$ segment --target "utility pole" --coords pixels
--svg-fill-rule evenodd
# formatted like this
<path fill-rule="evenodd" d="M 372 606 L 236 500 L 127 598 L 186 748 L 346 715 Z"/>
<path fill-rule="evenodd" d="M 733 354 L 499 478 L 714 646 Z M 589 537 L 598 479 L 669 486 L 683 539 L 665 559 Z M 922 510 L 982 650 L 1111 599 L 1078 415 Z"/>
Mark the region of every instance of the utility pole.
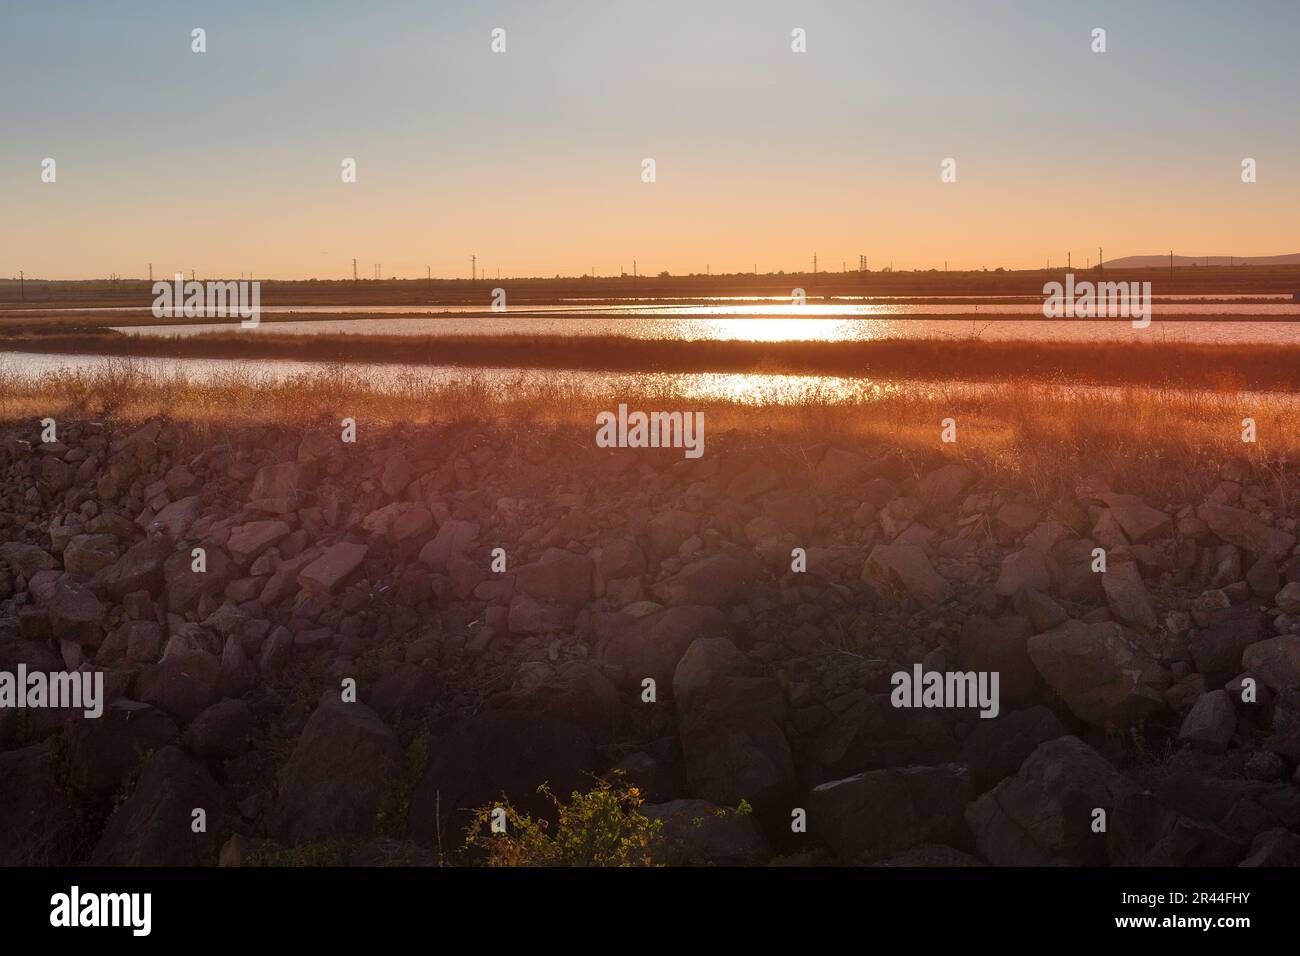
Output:
<path fill-rule="evenodd" d="M 352 265 L 353 277 L 354 283 L 358 281 L 357 268 L 357 261 L 355 257 L 352 260 Z"/>
<path fill-rule="evenodd" d="M 638 260 L 634 259 L 633 273 L 633 277 L 636 278 L 637 276 L 637 261 Z"/>
<path fill-rule="evenodd" d="M 20 269 L 20 300 L 25 303 L 25 273 Z"/>
<path fill-rule="evenodd" d="M 472 281 L 476 280 L 477 274 L 476 259 L 476 255 L 472 253 L 471 257 L 472 271 Z"/>
<path fill-rule="evenodd" d="M 818 272 L 817 260 L 817 255 L 815 252 L 813 255 L 812 271 L 814 275 Z"/>
<path fill-rule="evenodd" d="M 153 268 L 152 263 L 149 263 L 149 280 L 152 285 L 153 282 Z"/>
<path fill-rule="evenodd" d="M 1104 262 L 1102 251 L 1102 247 L 1099 246 L 1098 253 L 1098 271 L 1104 271 L 1103 261 Z"/>
<path fill-rule="evenodd" d="M 1067 252 L 1067 271 L 1070 271 L 1072 268 L 1072 253 Z"/>
<path fill-rule="evenodd" d="M 1172 279 L 1174 270 L 1173 257 L 1173 253 L 1170 249 L 1170 276 Z"/>

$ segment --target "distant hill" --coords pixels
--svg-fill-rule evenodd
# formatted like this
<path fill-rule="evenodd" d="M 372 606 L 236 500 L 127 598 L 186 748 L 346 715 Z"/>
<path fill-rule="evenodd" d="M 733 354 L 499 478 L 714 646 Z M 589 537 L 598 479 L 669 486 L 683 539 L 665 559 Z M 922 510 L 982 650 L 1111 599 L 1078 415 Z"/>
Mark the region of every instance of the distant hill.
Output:
<path fill-rule="evenodd" d="M 1300 252 L 1286 255 L 1245 257 L 1233 256 L 1173 256 L 1174 267 L 1210 266 L 1266 265 L 1300 265 Z M 1129 269 L 1154 268 L 1169 265 L 1171 258 L 1167 255 L 1141 255 L 1123 257 L 1105 261 L 1104 268 Z"/>

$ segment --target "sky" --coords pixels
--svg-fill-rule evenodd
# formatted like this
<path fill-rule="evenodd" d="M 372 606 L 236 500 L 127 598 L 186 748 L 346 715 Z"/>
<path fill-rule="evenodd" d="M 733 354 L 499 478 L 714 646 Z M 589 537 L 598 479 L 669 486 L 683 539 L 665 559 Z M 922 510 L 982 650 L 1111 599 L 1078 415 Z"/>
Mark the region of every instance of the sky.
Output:
<path fill-rule="evenodd" d="M 177 0 L 0 0 L 0 275 L 70 278 L 188 274 L 269 278 L 350 278 L 354 256 L 360 276 L 469 276 L 471 254 L 487 276 L 629 273 L 771 271 L 855 267 L 860 254 L 876 268 L 1036 268 L 1073 254 L 1075 264 L 1133 254 L 1266 255 L 1300 252 L 1300 105 L 1300 3 L 1290 0 L 1100 2 L 941 0 L 530 0 L 526 2 Z M 1257 182 L 1241 182 L 1242 159 L 1256 160 Z M 192 29 L 205 29 L 207 53 L 192 53 Z M 343 159 L 356 159 L 356 183 L 341 182 Z M 493 29 L 505 29 L 506 52 L 491 52 Z M 1105 29 L 1106 53 L 1093 53 L 1093 28 Z M 940 180 L 944 159 L 956 160 L 956 182 Z M 806 31 L 806 53 L 791 51 L 794 29 Z M 55 159 L 55 183 L 41 182 L 44 159 Z M 655 160 L 655 182 L 642 182 L 643 159 Z"/>

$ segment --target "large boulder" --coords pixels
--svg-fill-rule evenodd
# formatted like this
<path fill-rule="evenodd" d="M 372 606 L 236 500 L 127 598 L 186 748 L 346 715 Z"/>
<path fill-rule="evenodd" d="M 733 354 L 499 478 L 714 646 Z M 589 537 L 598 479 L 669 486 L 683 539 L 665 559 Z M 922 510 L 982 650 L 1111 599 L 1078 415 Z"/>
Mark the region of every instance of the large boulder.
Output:
<path fill-rule="evenodd" d="M 102 641 L 104 634 L 103 626 L 107 610 L 90 589 L 66 577 L 56 583 L 45 603 L 51 635 L 57 640 L 84 645 L 97 645 Z"/>
<path fill-rule="evenodd" d="M 952 594 L 951 586 L 934 568 L 924 550 L 918 546 L 877 544 L 872 550 L 862 570 L 861 579 L 871 585 L 877 592 L 886 597 L 904 592 L 923 604 L 937 604 L 947 600 Z"/>
<path fill-rule="evenodd" d="M 1090 604 L 1098 603 L 1103 597 L 1101 573 L 1093 571 L 1095 542 L 1086 538 L 1068 538 L 1057 542 L 1051 548 L 1049 554 L 1053 593 L 1069 601 Z"/>
<path fill-rule="evenodd" d="M 715 554 L 692 563 L 657 585 L 656 593 L 661 600 L 670 605 L 703 605 L 715 607 L 728 607 L 745 599 L 757 572 L 753 563 L 729 554 Z"/>
<path fill-rule="evenodd" d="M 1027 644 L 1033 632 L 1030 621 L 1026 617 L 1014 616 L 993 620 L 978 615 L 966 619 L 958 645 L 958 659 L 962 670 L 999 673 L 999 695 L 1003 703 L 1013 706 L 1036 699 L 1042 691 L 1043 682 L 1028 653 Z"/>
<path fill-rule="evenodd" d="M 296 496 L 302 471 L 301 466 L 295 462 L 281 462 L 265 465 L 258 470 L 249 496 L 251 500 L 292 498 Z"/>
<path fill-rule="evenodd" d="M 272 828 L 292 845 L 326 839 L 365 836 L 373 832 L 385 792 L 402 768 L 403 752 L 394 732 L 364 703 L 344 703 L 337 691 L 326 691 L 307 722 L 290 757 L 281 772 L 277 802 L 272 813 Z"/>
<path fill-rule="evenodd" d="M 1158 537 L 1170 529 L 1172 521 L 1169 515 L 1149 506 L 1138 496 L 1104 492 L 1098 496 L 1106 503 L 1109 513 L 1132 543 L 1143 543 Z"/>
<path fill-rule="evenodd" d="M 224 837 L 225 821 L 223 792 L 204 767 L 175 746 L 166 746 L 154 753 L 145 763 L 133 792 L 111 817 L 89 859 L 93 866 L 214 866 Z M 206 818 L 204 832 L 195 832 L 193 813 L 202 809 Z"/>
<path fill-rule="evenodd" d="M 957 502 L 963 494 L 976 481 L 976 475 L 971 469 L 964 465 L 952 463 L 940 467 L 924 476 L 918 483 L 917 493 L 920 498 L 932 507 L 940 509 L 949 507 Z"/>
<path fill-rule="evenodd" d="M 1300 689 L 1300 636 L 1288 634 L 1279 636 L 1252 644 L 1245 649 L 1242 656 L 1242 669 L 1258 676 L 1274 691 L 1282 691 Z"/>
<path fill-rule="evenodd" d="M 601 647 L 601 660 L 610 676 L 616 683 L 626 687 L 639 686 L 645 677 L 654 678 L 659 686 L 666 687 L 671 681 L 679 660 L 696 638 L 728 636 L 730 630 L 724 615 L 718 608 L 699 606 L 679 606 L 651 613 L 628 624 Z"/>
<path fill-rule="evenodd" d="M 463 555 L 471 549 L 478 538 L 480 527 L 478 523 L 459 519 L 448 519 L 442 523 L 433 539 L 425 544 L 419 554 L 419 561 L 434 570 L 441 571 L 445 569 L 448 561 L 453 555 Z"/>
<path fill-rule="evenodd" d="M 1286 557 L 1297 542 L 1295 535 L 1268 525 L 1250 511 L 1221 504 L 1207 503 L 1197 508 L 1197 516 L 1223 541 L 1236 545 L 1256 554 L 1267 554 L 1279 559 Z"/>
<path fill-rule="evenodd" d="M 854 704 L 819 730 L 813 742 L 812 753 L 819 767 L 827 771 L 854 772 L 862 770 L 913 764 L 930 765 L 949 761 L 956 756 L 957 743 L 948 720 L 942 712 L 932 709 L 896 708 L 891 704 L 890 694 L 871 694 Z"/>
<path fill-rule="evenodd" d="M 1211 611 L 1207 626 L 1194 632 L 1190 641 L 1190 651 L 1197 669 L 1211 686 L 1220 686 L 1241 672 L 1242 653 L 1251 645 L 1267 638 L 1272 633 L 1267 616 L 1256 607 L 1246 604 Z"/>
<path fill-rule="evenodd" d="M 368 549 L 366 545 L 348 542 L 338 542 L 330 547 L 321 555 L 299 572 L 298 581 L 303 588 L 325 593 L 331 592 L 357 570 L 367 555 Z"/>
<path fill-rule="evenodd" d="M 734 806 L 744 799 L 763 812 L 782 806 L 791 794 L 795 780 L 792 754 L 782 729 L 786 718 L 785 693 L 778 679 L 766 677 L 748 677 L 730 672 L 739 657 L 728 652 L 726 640 L 705 639 L 694 642 L 676 668 L 673 684 L 679 719 L 679 732 L 688 782 L 694 794 L 714 803 Z"/>
<path fill-rule="evenodd" d="M 120 699 L 108 705 L 100 719 L 69 721 L 64 730 L 67 755 L 68 781 L 73 788 L 93 801 L 103 801 L 115 795 L 123 782 L 139 767 L 141 758 L 177 740 L 178 729 L 174 721 L 161 711 L 143 702 Z"/>
<path fill-rule="evenodd" d="M 1236 725 L 1236 713 L 1232 700 L 1225 689 L 1216 689 L 1200 696 L 1184 719 L 1178 735 L 1179 743 L 1191 746 L 1209 753 L 1223 753 L 1231 741 Z"/>
<path fill-rule="evenodd" d="M 1094 831 L 1095 810 L 1100 809 L 1111 815 L 1120 804 L 1141 792 L 1141 787 L 1114 769 L 1107 761 L 1076 737 L 1064 736 L 1047 741 L 1036 748 L 1017 773 L 969 804 L 964 813 L 981 855 L 996 866 L 1105 865 L 1109 862 L 1106 833 Z"/>
<path fill-rule="evenodd" d="M 12 541 L 0 543 L 0 560 L 8 565 L 29 580 L 38 571 L 58 569 L 58 560 L 38 546 Z"/>
<path fill-rule="evenodd" d="M 1153 631 L 1159 623 L 1156 614 L 1136 561 L 1131 560 L 1113 560 L 1108 565 L 1107 571 L 1101 575 L 1104 592 L 1111 611 L 1117 619 L 1143 631 Z"/>
<path fill-rule="evenodd" d="M 1153 660 L 1132 646 L 1124 637 L 1120 627 L 1112 622 L 1087 623 L 1071 620 L 1057 628 L 1028 638 L 1028 652 L 1036 667 L 1050 688 L 1057 693 L 1076 716 L 1093 726 L 1119 728 L 1131 726 L 1166 706 L 1163 694 L 1170 682 L 1169 675 Z"/>
<path fill-rule="evenodd" d="M 239 567 L 246 567 L 263 552 L 290 534 L 291 530 L 288 524 L 281 520 L 271 519 L 249 522 L 233 529 L 227 542 L 227 552 Z"/>
<path fill-rule="evenodd" d="M 130 548 L 113 564 L 100 571 L 95 580 L 97 585 L 104 587 L 113 598 L 120 601 L 128 594 L 138 591 L 148 591 L 153 597 L 158 594 L 164 579 L 164 562 L 174 552 L 170 540 L 165 536 L 153 536 L 139 542 Z"/>
<path fill-rule="evenodd" d="M 1024 761 L 1041 743 L 1066 735 L 1066 730 L 1051 710 L 1041 705 L 1026 709 L 1005 712 L 996 719 L 975 721 L 973 729 L 962 742 L 959 760 L 970 769 L 975 793 L 981 793 L 1017 772 Z"/>
<path fill-rule="evenodd" d="M 221 667 L 219 658 L 203 649 L 186 636 L 174 635 L 169 639 L 160 662 L 144 667 L 137 675 L 135 681 L 135 697 L 162 710 L 182 723 L 188 723 L 219 698 L 218 687 Z"/>
<path fill-rule="evenodd" d="M 73 537 L 68 543 L 63 552 L 64 567 L 69 573 L 86 576 L 90 576 L 117 561 L 120 556 L 117 537 L 110 534 L 81 534 Z"/>
<path fill-rule="evenodd" d="M 1030 546 L 1008 555 L 1003 559 L 995 588 L 998 595 L 1011 596 L 1024 589 L 1045 591 L 1051 586 L 1051 577 L 1048 563 L 1041 551 Z"/>
<path fill-rule="evenodd" d="M 173 613 L 182 614 L 195 609 L 204 594 L 220 595 L 238 570 L 224 549 L 206 542 L 202 546 L 204 571 L 196 571 L 193 549 L 177 549 L 164 562 L 164 590 L 168 610 Z"/>
<path fill-rule="evenodd" d="M 965 830 L 963 814 L 972 793 L 970 776 L 966 768 L 953 763 L 940 766 L 880 769 L 821 784 L 813 789 L 807 802 L 810 828 L 841 860 L 854 861 L 862 857 L 879 858 L 920 844 L 959 842 Z"/>
<path fill-rule="evenodd" d="M 535 562 L 519 567 L 516 572 L 515 587 L 517 591 L 542 601 L 578 608 L 588 603 L 592 599 L 594 565 L 590 557 L 551 547 Z"/>
<path fill-rule="evenodd" d="M 66 787 L 59 778 L 57 741 L 47 740 L 29 746 L 0 753 L 0 866 L 66 866 L 72 864 L 78 838 L 75 813 Z"/>

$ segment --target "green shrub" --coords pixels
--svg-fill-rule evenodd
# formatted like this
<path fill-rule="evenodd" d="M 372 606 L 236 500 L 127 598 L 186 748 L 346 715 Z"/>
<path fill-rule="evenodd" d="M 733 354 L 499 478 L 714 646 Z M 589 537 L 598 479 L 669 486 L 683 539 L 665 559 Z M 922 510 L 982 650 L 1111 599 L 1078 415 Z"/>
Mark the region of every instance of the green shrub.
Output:
<path fill-rule="evenodd" d="M 504 798 L 500 805 L 479 807 L 466 833 L 466 848 L 481 851 L 488 866 L 655 866 L 657 853 L 663 849 L 660 820 L 651 820 L 639 812 L 644 801 L 640 790 L 616 777 L 614 781 L 598 780 L 596 786 L 586 793 L 573 792 L 567 804 L 555 797 L 544 783 L 537 791 L 551 801 L 555 809 L 554 825 L 545 819 L 535 820 L 513 808 Z M 492 815 L 496 809 L 504 810 L 505 832 L 491 832 Z"/>

